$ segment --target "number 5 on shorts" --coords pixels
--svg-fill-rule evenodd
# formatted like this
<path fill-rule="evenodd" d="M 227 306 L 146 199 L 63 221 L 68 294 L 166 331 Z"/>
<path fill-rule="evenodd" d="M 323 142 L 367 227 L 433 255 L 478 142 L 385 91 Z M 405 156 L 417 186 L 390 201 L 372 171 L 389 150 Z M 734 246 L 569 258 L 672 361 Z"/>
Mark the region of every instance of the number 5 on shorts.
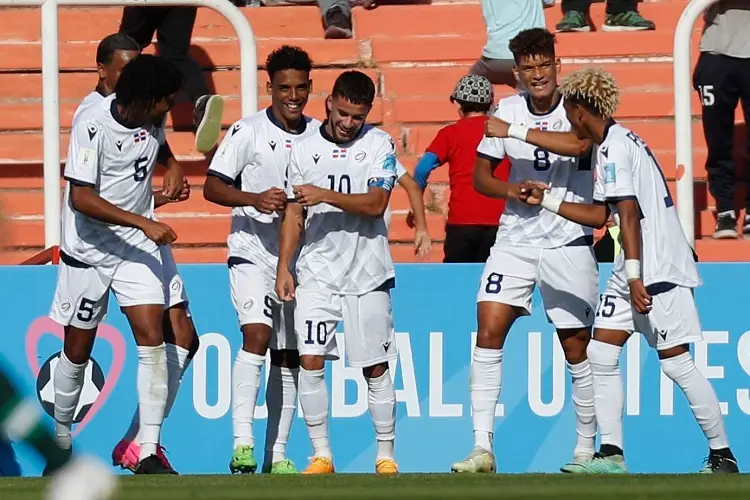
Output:
<path fill-rule="evenodd" d="M 318 322 L 316 330 L 316 339 L 313 338 L 313 328 L 314 322 L 310 320 L 306 320 L 307 332 L 307 339 L 305 340 L 305 344 L 310 345 L 316 343 L 320 345 L 325 345 L 327 336 L 326 326 L 325 322 Z"/>
<path fill-rule="evenodd" d="M 487 283 L 485 287 L 485 292 L 489 294 L 496 294 L 500 292 L 501 288 L 501 284 L 503 279 L 503 275 L 493 272 L 488 275 L 487 279 Z"/>

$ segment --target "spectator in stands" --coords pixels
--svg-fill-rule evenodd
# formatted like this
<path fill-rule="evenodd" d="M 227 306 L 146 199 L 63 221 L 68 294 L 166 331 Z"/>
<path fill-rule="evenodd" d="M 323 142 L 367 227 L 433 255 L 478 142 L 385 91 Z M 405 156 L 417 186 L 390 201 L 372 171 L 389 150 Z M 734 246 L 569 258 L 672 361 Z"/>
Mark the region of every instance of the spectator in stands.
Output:
<path fill-rule="evenodd" d="M 449 100 L 458 106 L 460 118 L 456 123 L 441 129 L 426 150 L 415 170 L 414 178 L 424 191 L 427 185 L 429 175 L 434 169 L 447 162 L 449 166 L 449 176 L 450 194 L 444 246 L 444 263 L 473 262 L 485 262 L 494 243 L 500 217 L 506 201 L 486 197 L 476 192 L 473 186 L 473 174 L 477 148 L 484 135 L 484 126 L 494 99 L 493 86 L 486 77 L 475 75 L 466 75 L 459 80 Z M 502 162 L 495 174 L 503 178 L 508 178 L 508 162 Z"/>
<path fill-rule="evenodd" d="M 365 7 L 369 7 L 373 4 L 373 0 L 355 0 L 351 2 L 348 0 L 317 0 L 323 19 L 326 39 L 348 39 L 353 37 L 351 14 L 351 7 L 354 5 L 361 5 Z"/>
<path fill-rule="evenodd" d="M 740 100 L 746 121 L 750 115 L 750 24 L 750 6 L 746 0 L 721 0 L 706 11 L 705 25 L 700 44 L 700 55 L 694 71 L 694 86 L 701 98 L 703 130 L 708 150 L 706 164 L 709 190 L 716 202 L 717 217 L 714 238 L 737 238 L 737 218 L 734 201 L 736 179 L 733 145 L 735 111 Z M 750 238 L 750 181 L 746 188 L 745 203 L 746 210 L 743 227 L 744 238 Z M 745 146 L 750 150 L 750 132 Z M 750 177 L 750 172 L 746 172 L 746 178 Z"/>
<path fill-rule="evenodd" d="M 542 28 L 546 27 L 543 9 L 543 5 L 553 5 L 555 0 L 482 0 L 482 11 L 487 31 L 487 41 L 481 56 L 471 68 L 469 73 L 485 77 L 494 84 L 505 85 L 515 88 L 517 83 L 512 70 L 515 63 L 509 48 L 509 41 L 521 31 L 533 28 Z"/>
<path fill-rule="evenodd" d="M 641 15 L 638 11 L 637 4 L 638 0 L 606 0 L 606 20 L 601 29 L 605 31 L 632 31 L 655 30 L 655 24 Z M 557 32 L 591 32 L 591 25 L 589 19 L 589 7 L 593 0 L 562 0 L 561 4 L 564 17 L 556 26 Z"/>
<path fill-rule="evenodd" d="M 183 77 L 183 89 L 194 105 L 195 148 L 198 152 L 209 153 L 219 140 L 224 104 L 221 96 L 211 94 L 205 82 L 200 65 L 188 54 L 197 12 L 197 7 L 146 7 L 136 6 L 124 8 L 119 31 L 125 33 L 134 39 L 142 49 L 151 44 L 155 31 L 157 35 L 159 55 L 173 63 L 179 70 Z"/>

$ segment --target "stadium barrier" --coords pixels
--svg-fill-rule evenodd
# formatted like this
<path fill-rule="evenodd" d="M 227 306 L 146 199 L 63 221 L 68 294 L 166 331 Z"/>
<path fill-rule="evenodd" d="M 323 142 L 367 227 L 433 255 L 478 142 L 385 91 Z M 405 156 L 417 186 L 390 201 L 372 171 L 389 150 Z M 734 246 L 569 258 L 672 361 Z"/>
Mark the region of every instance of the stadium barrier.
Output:
<path fill-rule="evenodd" d="M 398 406 L 396 457 L 404 472 L 441 472 L 469 452 L 473 444 L 469 396 L 469 370 L 476 325 L 475 300 L 481 269 L 480 265 L 398 265 L 393 304 L 399 359 L 394 369 Z M 190 307 L 201 337 L 201 347 L 185 376 L 176 404 L 164 427 L 163 442 L 176 469 L 183 473 L 226 473 L 232 446 L 231 403 L 231 368 L 241 340 L 230 298 L 227 267 L 222 265 L 180 265 L 190 299 Z M 534 296 L 532 316 L 517 321 L 505 347 L 503 391 L 497 410 L 495 442 L 500 472 L 555 472 L 571 455 L 576 438 L 569 380 L 561 348 L 551 325 L 547 323 L 539 295 Z M 629 468 L 636 473 L 696 472 L 708 449 L 683 395 L 661 371 L 655 354 L 640 335 L 633 336 L 622 356 L 621 365 L 626 386 L 625 445 Z M 699 264 L 705 285 L 695 291 L 706 339 L 692 348 L 698 368 L 713 382 L 725 413 L 730 441 L 741 465 L 750 463 L 750 433 L 746 432 L 750 405 L 750 317 L 745 314 L 746 294 L 735 285 L 750 282 L 750 264 Z M 53 392 L 50 379 L 61 345 L 62 329 L 46 317 L 55 288 L 56 268 L 52 266 L 0 267 L 0 297 L 5 313 L 0 355 L 8 360 L 20 383 L 50 414 Z M 94 453 L 106 460 L 126 429 L 136 405 L 137 352 L 125 319 L 112 299 L 106 323 L 100 327 L 74 428 L 74 445 L 78 451 Z M 368 413 L 366 385 L 360 371 L 339 360 L 327 366 L 331 405 L 330 433 L 338 471 L 371 473 L 375 456 L 373 427 Z M 302 465 L 312 452 L 302 417 L 298 411 L 289 443 L 290 458 Z M 267 410 L 262 390 L 255 420 L 256 451 L 262 456 Z M 38 475 L 42 465 L 26 447 L 16 448 L 24 475 Z M 611 265 L 599 267 L 602 286 L 610 273 Z M 654 452 L 667 446 L 669 453 Z M 341 352 L 345 339 L 339 335 Z"/>
<path fill-rule="evenodd" d="M 682 228 L 691 245 L 695 247 L 694 173 L 692 139 L 692 112 L 691 95 L 693 91 L 692 86 L 691 62 L 690 58 L 693 30 L 698 17 L 708 8 L 719 0 L 691 0 L 681 15 L 675 30 L 673 56 L 673 71 L 675 110 L 675 141 L 677 173 L 677 208 Z M 714 99 L 712 92 L 709 97 L 703 94 L 702 99 Z"/>
<path fill-rule="evenodd" d="M 60 180 L 60 144 L 58 30 L 58 6 L 92 7 L 97 6 L 193 6 L 210 8 L 222 14 L 236 30 L 240 49 L 241 97 L 241 110 L 244 117 L 257 111 L 257 58 L 256 41 L 252 28 L 240 9 L 227 0 L 0 0 L 0 6 L 19 7 L 41 7 L 42 90 L 43 116 L 44 213 L 45 229 L 45 248 L 50 248 L 60 243 L 61 205 Z M 103 37 L 110 33 L 101 33 Z"/>

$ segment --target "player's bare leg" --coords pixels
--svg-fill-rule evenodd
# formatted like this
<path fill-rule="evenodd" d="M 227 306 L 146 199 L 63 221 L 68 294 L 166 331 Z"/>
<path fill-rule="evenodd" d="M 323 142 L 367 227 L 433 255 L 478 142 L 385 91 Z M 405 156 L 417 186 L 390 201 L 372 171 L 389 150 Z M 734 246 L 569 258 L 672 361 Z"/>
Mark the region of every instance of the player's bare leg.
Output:
<path fill-rule="evenodd" d="M 167 354 L 168 384 L 168 391 L 167 404 L 165 410 L 165 420 L 169 415 L 177 395 L 183 375 L 199 348 L 199 339 L 192 319 L 188 314 L 187 303 L 180 303 L 164 311 L 162 325 Z M 140 428 L 140 409 L 136 407 L 131 423 L 123 439 L 118 442 L 112 454 L 113 465 L 132 471 L 136 468 L 139 460 L 140 450 L 139 432 Z M 173 468 L 166 456 L 164 447 L 160 444 L 157 449 L 157 455 L 167 468 Z"/>
<path fill-rule="evenodd" d="M 309 465 L 301 474 L 330 474 L 335 472 L 329 440 L 328 427 L 329 399 L 324 376 L 325 372 L 325 356 L 307 355 L 300 355 L 299 398 L 313 448 L 313 456 Z"/>
<path fill-rule="evenodd" d="M 590 364 L 587 358 L 586 352 L 591 336 L 590 328 L 578 328 L 576 329 L 558 329 L 558 335 L 565 355 L 567 367 L 572 379 L 572 392 L 576 418 L 576 426 L 577 440 L 573 455 L 573 461 L 563 466 L 560 471 L 570 473 L 580 472 L 580 464 L 591 460 L 595 452 L 595 444 L 597 429 L 594 408 L 594 398 L 593 377 Z"/>
<path fill-rule="evenodd" d="M 482 473 L 496 472 L 496 464 L 493 452 L 493 443 L 495 408 L 501 392 L 503 345 L 514 321 L 524 312 L 520 308 L 497 302 L 478 302 L 477 311 L 478 328 L 477 333 L 477 344 L 474 350 L 470 379 L 470 388 L 475 444 L 473 451 L 463 461 L 455 463 L 450 467 L 453 472 Z"/>
<path fill-rule="evenodd" d="M 267 325 L 258 323 L 242 325 L 243 345 L 238 353 L 233 367 L 232 378 L 232 413 L 233 435 L 233 455 L 229 465 L 231 473 L 254 473 L 257 469 L 257 462 L 254 455 L 254 439 L 252 427 L 259 389 L 261 384 L 261 370 L 265 363 L 265 354 L 268 348 L 273 328 Z"/>
<path fill-rule="evenodd" d="M 688 345 L 681 345 L 675 347 L 658 351 L 660 363 L 663 372 L 678 385 L 687 399 L 697 421 L 707 439 L 709 447 L 709 454 L 706 460 L 706 465 L 702 473 L 739 473 L 737 461 L 730 449 L 717 396 L 711 384 L 702 373 L 698 370 L 690 353 Z"/>
<path fill-rule="evenodd" d="M 394 447 L 395 437 L 396 404 L 395 391 L 387 363 L 381 363 L 374 366 L 363 369 L 363 373 L 368 385 L 368 405 L 374 425 L 377 445 L 376 458 L 376 474 L 391 475 L 398 473 L 398 467 L 395 461 Z"/>
<path fill-rule="evenodd" d="M 75 411 L 78 405 L 84 381 L 85 368 L 90 358 L 96 334 L 96 329 L 85 330 L 71 326 L 64 326 L 64 345 L 54 373 L 55 401 L 54 410 L 56 438 L 58 443 L 61 448 L 70 452 L 71 448 L 71 432 Z"/>
<path fill-rule="evenodd" d="M 139 462 L 134 473 L 139 474 L 176 474 L 175 470 L 167 468 L 157 455 L 168 396 L 168 385 L 167 352 L 162 328 L 164 309 L 162 304 L 129 306 L 122 309 L 128 320 L 136 340 L 139 360 L 137 385 L 140 428 L 138 434 L 140 446 Z"/>
<path fill-rule="evenodd" d="M 601 440 L 600 450 L 593 459 L 580 465 L 585 473 L 602 474 L 621 474 L 626 472 L 623 449 L 623 419 L 624 401 L 623 388 L 619 366 L 619 358 L 623 347 L 631 335 L 627 331 L 598 328 L 594 330 L 594 338 L 588 345 L 587 354 L 593 375 L 594 393 L 594 407 Z"/>
<path fill-rule="evenodd" d="M 286 457 L 286 448 L 289 436 L 297 406 L 300 360 L 299 351 L 290 349 L 278 350 L 270 350 L 271 364 L 266 393 L 266 398 L 268 413 L 263 472 L 274 474 L 297 474 L 298 472 L 293 462 Z"/>

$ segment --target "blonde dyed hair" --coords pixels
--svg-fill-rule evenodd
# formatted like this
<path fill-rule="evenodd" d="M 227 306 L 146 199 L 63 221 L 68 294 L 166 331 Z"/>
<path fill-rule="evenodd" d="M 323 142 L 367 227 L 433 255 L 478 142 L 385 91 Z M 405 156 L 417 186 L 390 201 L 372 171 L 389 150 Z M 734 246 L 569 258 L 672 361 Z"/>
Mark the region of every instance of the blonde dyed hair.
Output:
<path fill-rule="evenodd" d="M 619 89 L 613 76 L 602 68 L 585 68 L 576 71 L 564 78 L 560 88 L 560 92 L 566 100 L 578 101 L 585 104 L 594 110 L 605 119 L 611 118 L 617 110 L 620 100 Z"/>

